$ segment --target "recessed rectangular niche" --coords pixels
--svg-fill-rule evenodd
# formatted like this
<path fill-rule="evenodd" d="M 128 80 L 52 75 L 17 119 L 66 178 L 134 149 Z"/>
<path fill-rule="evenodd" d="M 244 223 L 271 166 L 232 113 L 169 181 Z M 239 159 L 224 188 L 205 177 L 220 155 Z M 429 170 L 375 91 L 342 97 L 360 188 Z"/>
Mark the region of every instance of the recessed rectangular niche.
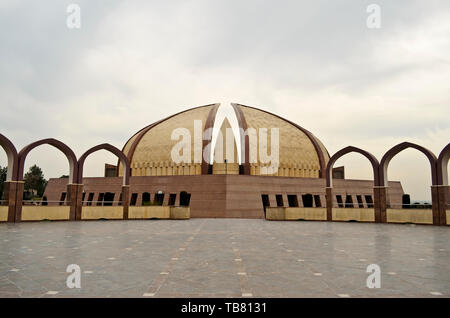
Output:
<path fill-rule="evenodd" d="M 313 207 L 313 195 L 311 194 L 304 194 L 303 196 L 302 194 L 303 207 Z"/>
<path fill-rule="evenodd" d="M 87 205 L 90 206 L 92 205 L 92 202 L 94 198 L 94 193 L 89 193 L 88 198 Z"/>
<path fill-rule="evenodd" d="M 130 202 L 130 206 L 135 206 L 137 202 L 137 200 L 138 194 L 136 193 L 132 193 Z"/>
<path fill-rule="evenodd" d="M 103 204 L 105 193 L 99 193 L 98 199 L 97 202 L 97 206 L 102 206 Z"/>
<path fill-rule="evenodd" d="M 180 193 L 180 206 L 189 206 L 190 204 L 191 194 L 184 191 L 183 191 L 181 192 Z"/>
<path fill-rule="evenodd" d="M 164 193 L 155 193 L 154 200 L 155 205 L 159 205 L 161 206 L 163 205 L 164 197 Z"/>
<path fill-rule="evenodd" d="M 67 193 L 66 195 L 66 192 L 62 192 L 60 198 L 59 206 L 60 205 L 64 205 Z"/>
<path fill-rule="evenodd" d="M 336 199 L 338 204 L 338 207 L 341 208 L 344 206 L 343 203 L 342 196 L 340 195 L 336 195 Z"/>
<path fill-rule="evenodd" d="M 365 195 L 365 197 L 368 209 L 369 208 L 373 208 L 374 204 L 373 206 L 373 200 L 371 195 Z"/>
<path fill-rule="evenodd" d="M 279 207 L 283 207 L 284 205 L 283 198 L 281 194 L 277 194 L 276 197 L 277 206 Z"/>
<path fill-rule="evenodd" d="M 362 196 L 360 195 L 355 196 L 357 197 L 358 207 L 360 208 L 364 208 L 364 206 L 362 198 Z"/>
<path fill-rule="evenodd" d="M 345 206 L 347 208 L 351 208 L 355 207 L 353 205 L 353 200 L 351 195 L 346 195 Z"/>
<path fill-rule="evenodd" d="M 289 208 L 290 207 L 297 207 L 299 206 L 298 201 L 297 195 L 287 195 L 288 201 Z"/>
<path fill-rule="evenodd" d="M 320 195 L 314 195 L 315 208 L 316 207 L 320 207 L 322 206 L 321 203 Z"/>
<path fill-rule="evenodd" d="M 150 205 L 151 203 L 151 198 L 150 193 L 146 192 L 145 191 L 142 195 L 142 204 L 143 206 Z"/>
<path fill-rule="evenodd" d="M 270 207 L 270 205 L 269 196 L 266 194 L 262 194 L 261 197 L 264 210 L 265 212 L 266 207 Z"/>
<path fill-rule="evenodd" d="M 169 198 L 168 205 L 170 206 L 174 206 L 176 201 L 176 193 L 170 193 Z"/>

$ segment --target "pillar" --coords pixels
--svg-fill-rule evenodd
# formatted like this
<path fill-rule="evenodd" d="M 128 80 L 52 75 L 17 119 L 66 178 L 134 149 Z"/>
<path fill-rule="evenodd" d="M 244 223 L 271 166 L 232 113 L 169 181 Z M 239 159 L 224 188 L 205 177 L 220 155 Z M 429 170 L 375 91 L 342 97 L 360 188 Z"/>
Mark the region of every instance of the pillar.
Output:
<path fill-rule="evenodd" d="M 379 205 L 379 213 L 380 223 L 387 223 L 387 213 L 388 193 L 388 187 L 382 186 L 378 187 L 376 187 L 377 189 L 380 207 Z"/>
<path fill-rule="evenodd" d="M 122 196 L 123 214 L 123 218 L 124 220 L 128 220 L 129 209 L 130 197 L 130 187 L 129 185 L 125 185 L 123 186 L 122 187 Z"/>
<path fill-rule="evenodd" d="M 17 199 L 16 201 L 17 191 L 17 182 L 15 181 L 6 181 L 5 183 L 4 181 L 3 192 L 3 197 L 0 199 L 7 201 L 5 205 L 7 204 L 8 206 L 8 215 L 7 222 L 15 222 L 15 217 L 16 205 Z"/>
<path fill-rule="evenodd" d="M 283 207 L 289 207 L 289 203 L 287 195 L 287 193 L 282 193 L 283 205 Z"/>
<path fill-rule="evenodd" d="M 332 221 L 332 211 L 333 205 L 332 188 L 330 187 L 326 187 L 326 201 L 327 217 L 327 221 Z"/>
<path fill-rule="evenodd" d="M 16 189 L 15 208 L 15 213 L 14 222 L 21 222 L 22 210 L 23 199 L 24 191 L 24 181 L 17 181 L 16 184 Z"/>
<path fill-rule="evenodd" d="M 70 221 L 77 220 L 81 220 L 82 198 L 83 189 L 83 185 L 81 184 L 68 184 L 67 187 L 67 201 L 70 206 L 70 210 L 69 219 Z"/>
<path fill-rule="evenodd" d="M 180 192 L 176 193 L 175 205 L 173 206 L 178 206 L 176 207 L 180 206 Z"/>
<path fill-rule="evenodd" d="M 382 212 L 381 205 L 382 207 L 381 198 L 381 192 L 382 192 L 381 188 L 385 188 L 383 187 L 375 186 L 373 189 L 374 210 L 375 216 L 375 223 L 382 223 Z M 383 213 L 386 214 L 386 212 Z"/>
<path fill-rule="evenodd" d="M 170 196 L 170 192 L 164 192 L 163 206 L 168 206 Z"/>
<path fill-rule="evenodd" d="M 269 202 L 269 207 L 277 207 L 276 194 L 268 194 Z"/>
<path fill-rule="evenodd" d="M 439 224 L 442 225 L 447 225 L 447 220 L 446 213 L 447 209 L 450 209 L 448 206 L 450 203 L 450 186 L 446 185 L 439 185 L 441 186 L 437 186 L 438 192 L 438 196 L 439 216 Z"/>
<path fill-rule="evenodd" d="M 439 225 L 440 223 L 440 213 L 441 211 L 439 201 L 439 190 L 440 186 L 432 185 L 431 187 L 432 205 L 433 225 Z"/>

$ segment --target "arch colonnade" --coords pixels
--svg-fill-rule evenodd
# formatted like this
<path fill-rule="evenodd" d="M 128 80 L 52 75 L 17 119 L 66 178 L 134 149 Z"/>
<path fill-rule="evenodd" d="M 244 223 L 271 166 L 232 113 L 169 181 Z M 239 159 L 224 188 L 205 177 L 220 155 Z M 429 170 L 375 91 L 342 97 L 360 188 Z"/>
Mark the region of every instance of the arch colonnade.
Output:
<path fill-rule="evenodd" d="M 27 156 L 34 148 L 45 144 L 53 146 L 59 150 L 66 156 L 70 168 L 67 189 L 67 200 L 69 207 L 69 220 L 82 220 L 83 173 L 84 163 L 88 156 L 100 150 L 106 150 L 116 155 L 122 164 L 123 170 L 123 179 L 121 200 L 123 209 L 123 219 L 128 219 L 130 198 L 130 162 L 126 155 L 119 149 L 109 144 L 98 145 L 88 150 L 78 159 L 73 151 L 65 144 L 55 139 L 45 139 L 34 142 L 25 147 L 19 152 L 9 139 L 0 134 L 0 145 L 6 152 L 8 164 L 7 178 L 4 184 L 3 197 L 4 205 L 8 205 L 7 222 L 20 222 L 22 218 L 24 183 L 24 167 Z M 427 157 L 430 165 L 431 177 L 432 209 L 432 225 L 447 225 L 447 211 L 450 201 L 447 166 L 450 158 L 450 143 L 446 145 L 437 157 L 431 151 L 419 145 L 408 142 L 403 142 L 389 149 L 383 156 L 380 161 L 370 153 L 357 147 L 349 146 L 340 150 L 331 157 L 327 165 L 325 173 L 326 183 L 326 221 L 334 220 L 333 214 L 337 212 L 333 207 L 333 193 L 332 172 L 335 161 L 349 153 L 359 153 L 368 159 L 372 165 L 374 186 L 373 191 L 373 221 L 377 223 L 388 223 L 389 198 L 388 193 L 388 178 L 387 174 L 389 163 L 397 154 L 408 148 L 416 149 Z"/>
<path fill-rule="evenodd" d="M 403 142 L 389 149 L 383 156 L 380 161 L 372 154 L 362 149 L 351 146 L 346 147 L 340 150 L 331 157 L 326 168 L 326 205 L 327 221 L 334 220 L 333 215 L 333 197 L 332 170 L 335 163 L 338 159 L 349 153 L 359 153 L 368 159 L 372 167 L 374 184 L 373 195 L 374 222 L 379 223 L 384 223 L 389 222 L 388 215 L 390 207 L 388 180 L 388 167 L 390 162 L 397 154 L 406 149 L 411 148 L 417 150 L 428 158 L 431 175 L 432 215 L 432 225 L 447 225 L 447 211 L 450 210 L 450 189 L 448 183 L 448 174 L 447 167 L 450 156 L 450 143 L 443 148 L 438 157 L 428 149 L 416 144 L 408 142 Z"/>
<path fill-rule="evenodd" d="M 82 220 L 83 173 L 84 163 L 88 156 L 100 150 L 105 150 L 117 156 L 122 164 L 123 170 L 123 179 L 121 200 L 123 209 L 123 219 L 128 219 L 129 201 L 130 164 L 128 159 L 121 150 L 109 144 L 101 144 L 89 149 L 78 159 L 70 147 L 58 140 L 50 138 L 37 141 L 25 146 L 19 153 L 8 138 L 0 134 L 0 145 L 5 151 L 7 156 L 8 166 L 7 178 L 4 184 L 2 201 L 4 206 L 8 205 L 7 218 L 7 222 L 18 222 L 22 221 L 23 200 L 24 188 L 24 169 L 25 161 L 29 153 L 38 146 L 45 145 L 50 145 L 61 151 L 67 158 L 69 165 L 69 174 L 67 188 L 68 216 L 68 220 Z M 61 209 L 65 207 L 58 206 L 57 208 Z"/>

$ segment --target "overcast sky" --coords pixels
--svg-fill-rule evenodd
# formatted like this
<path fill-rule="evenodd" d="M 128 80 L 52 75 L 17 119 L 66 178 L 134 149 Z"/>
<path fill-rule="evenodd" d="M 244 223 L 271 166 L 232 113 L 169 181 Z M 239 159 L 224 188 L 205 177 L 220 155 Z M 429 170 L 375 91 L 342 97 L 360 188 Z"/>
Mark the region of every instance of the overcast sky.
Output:
<path fill-rule="evenodd" d="M 371 152 L 380 159 L 386 150 L 402 141 L 416 142 L 434 151 L 436 155 L 450 140 L 450 1 L 361 1 L 356 0 L 322 1 L 203 0 L 133 1 L 96 0 L 82 1 L 33 1 L 1 0 L 0 5 L 0 132 L 12 140 L 18 148 L 42 138 L 53 137 L 65 142 L 79 155 L 96 144 L 107 142 L 121 148 L 130 136 L 144 126 L 186 108 L 218 102 L 225 103 L 235 102 L 258 107 L 285 117 L 308 129 L 321 139 L 331 154 L 348 145 L 358 146 Z M 426 158 L 416 150 L 406 150 L 393 159 L 388 171 L 390 180 L 402 180 L 405 191 L 417 199 L 429 199 L 430 173 Z M 46 178 L 67 174 L 68 166 L 63 155 L 50 146 L 42 146 L 31 153 L 25 165 L 36 163 L 43 168 Z M 338 161 L 336 165 L 345 164 L 347 176 L 353 178 L 373 178 L 369 164 L 356 153 Z M 116 163 L 116 158 L 102 151 L 88 159 L 85 176 L 101 176 L 104 162 Z M 81 6 L 81 29 L 69 29 L 66 25 L 67 7 L 72 2 Z M 368 29 L 366 7 L 373 2 L 381 6 L 381 29 Z M 0 151 L 0 165 L 6 165 L 6 155 Z"/>

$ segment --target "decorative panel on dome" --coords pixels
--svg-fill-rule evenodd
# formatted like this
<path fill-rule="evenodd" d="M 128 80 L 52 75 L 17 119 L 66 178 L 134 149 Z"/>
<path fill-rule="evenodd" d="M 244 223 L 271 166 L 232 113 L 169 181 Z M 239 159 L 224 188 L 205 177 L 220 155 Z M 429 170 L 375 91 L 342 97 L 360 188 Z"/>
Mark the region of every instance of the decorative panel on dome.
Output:
<path fill-rule="evenodd" d="M 240 105 L 242 111 L 245 117 L 248 128 L 254 128 L 259 137 L 259 129 L 263 128 L 267 128 L 268 134 L 268 153 L 271 154 L 270 131 L 271 128 L 279 128 L 279 171 L 272 175 L 291 177 L 319 178 L 320 164 L 318 155 L 312 142 L 306 134 L 295 126 L 284 120 L 260 110 Z M 251 164 L 250 169 L 250 174 L 255 175 L 261 175 L 261 167 L 265 166 L 259 163 L 259 142 L 257 146 L 258 159 L 258 163 Z"/>
<path fill-rule="evenodd" d="M 194 163 L 194 121 L 198 120 L 202 122 L 201 130 L 203 131 L 207 117 L 214 105 L 207 106 L 195 108 L 178 114 L 159 123 L 145 133 L 139 141 L 132 156 L 131 167 L 133 176 L 156 176 L 179 175 L 194 175 L 201 174 L 201 163 Z M 183 163 L 177 164 L 172 161 L 171 155 L 172 147 L 180 141 L 178 140 L 171 140 L 171 133 L 178 128 L 184 128 L 188 129 L 191 135 L 191 153 L 192 163 Z M 130 140 L 125 147 L 125 154 L 127 154 L 133 142 Z M 121 168 L 119 172 L 121 175 Z"/>

